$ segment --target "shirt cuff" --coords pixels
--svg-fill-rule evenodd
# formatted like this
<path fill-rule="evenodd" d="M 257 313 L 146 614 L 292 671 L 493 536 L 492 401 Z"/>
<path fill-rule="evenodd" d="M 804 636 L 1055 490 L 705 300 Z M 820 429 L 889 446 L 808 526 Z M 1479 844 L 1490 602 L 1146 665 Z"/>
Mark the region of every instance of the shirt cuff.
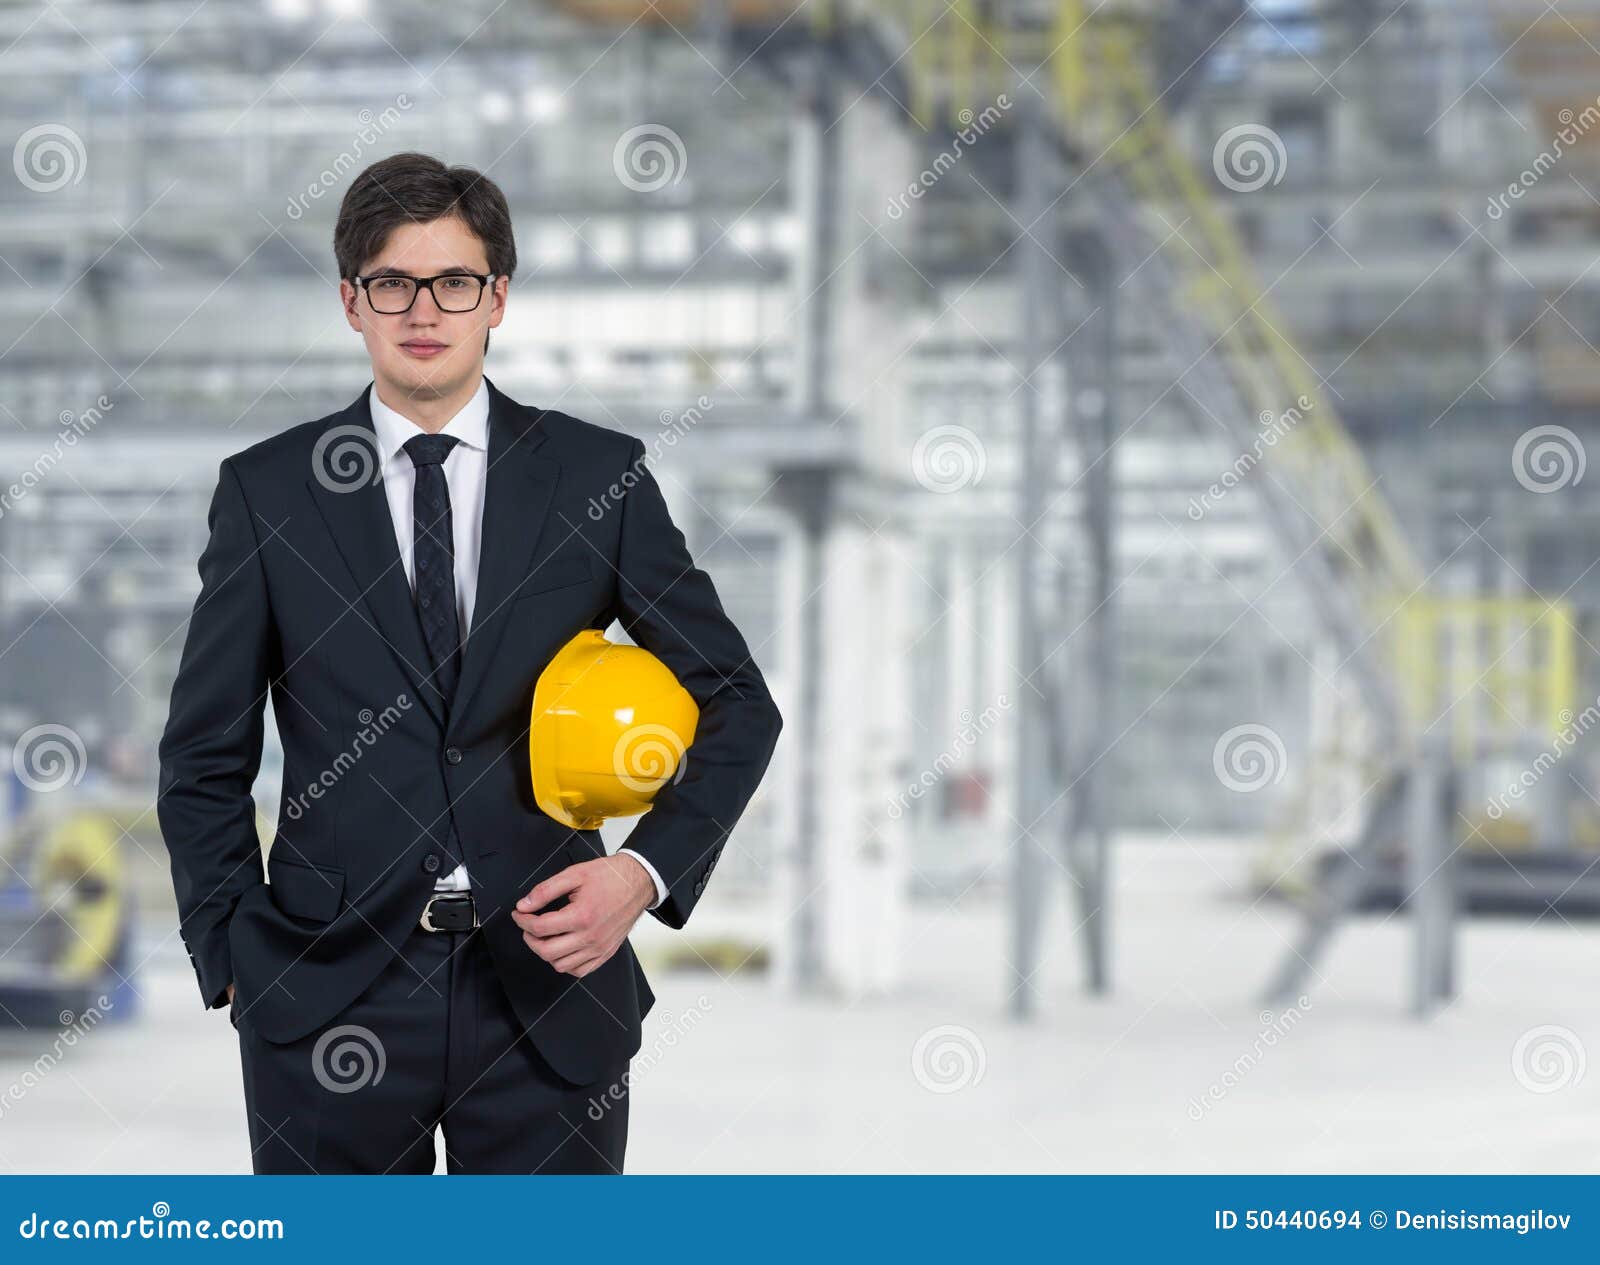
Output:
<path fill-rule="evenodd" d="M 629 855 L 641 864 L 653 882 L 656 893 L 656 900 L 646 909 L 655 909 L 666 899 L 667 889 L 661 877 L 653 865 L 637 851 L 624 847 L 618 849 L 617 855 Z"/>

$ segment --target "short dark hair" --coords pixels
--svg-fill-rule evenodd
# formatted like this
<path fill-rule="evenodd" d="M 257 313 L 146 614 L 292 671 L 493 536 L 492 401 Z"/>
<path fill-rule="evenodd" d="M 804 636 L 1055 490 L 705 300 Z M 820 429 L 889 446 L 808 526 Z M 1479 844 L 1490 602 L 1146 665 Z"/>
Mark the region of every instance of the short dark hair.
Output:
<path fill-rule="evenodd" d="M 510 278 L 516 268 L 516 252 L 509 205 L 501 189 L 490 178 L 467 166 L 448 167 L 433 156 L 407 151 L 381 160 L 359 172 L 342 199 L 334 232 L 334 251 L 341 280 L 352 278 L 381 251 L 393 230 L 409 222 L 424 223 L 452 216 L 458 216 L 484 242 L 489 272 Z"/>

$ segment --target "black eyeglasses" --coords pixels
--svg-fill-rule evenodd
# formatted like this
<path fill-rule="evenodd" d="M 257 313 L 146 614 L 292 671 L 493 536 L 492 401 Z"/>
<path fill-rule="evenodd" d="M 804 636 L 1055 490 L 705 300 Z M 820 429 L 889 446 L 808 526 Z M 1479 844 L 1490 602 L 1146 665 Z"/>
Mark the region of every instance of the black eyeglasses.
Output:
<path fill-rule="evenodd" d="M 427 288 L 441 311 L 459 313 L 475 310 L 481 301 L 483 289 L 497 274 L 450 273 L 427 277 L 413 277 L 397 274 L 350 278 L 352 283 L 366 291 L 369 303 L 374 311 L 384 314 L 400 314 L 409 311 L 421 289 Z"/>

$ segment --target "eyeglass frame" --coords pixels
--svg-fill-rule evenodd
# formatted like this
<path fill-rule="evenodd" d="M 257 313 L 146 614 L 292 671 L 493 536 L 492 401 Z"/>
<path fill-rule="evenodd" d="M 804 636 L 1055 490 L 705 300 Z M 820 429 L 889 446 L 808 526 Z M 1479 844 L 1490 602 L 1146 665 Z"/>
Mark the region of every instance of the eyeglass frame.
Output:
<path fill-rule="evenodd" d="M 421 292 L 426 289 L 439 311 L 449 314 L 462 314 L 479 310 L 484 292 L 489 288 L 490 283 L 501 275 L 493 273 L 480 274 L 462 271 L 456 271 L 425 277 L 415 277 L 395 272 L 387 272 L 365 277 L 355 275 L 348 280 L 367 295 L 369 306 L 374 312 L 381 315 L 398 315 L 408 313 L 414 305 Z M 436 281 L 451 278 L 469 278 L 477 280 L 480 284 L 479 293 L 473 307 L 465 309 L 449 309 L 440 304 L 432 285 Z M 415 286 L 412 297 L 406 308 L 393 311 L 378 309 L 372 302 L 369 288 L 372 281 L 386 279 L 403 279 L 412 282 Z"/>

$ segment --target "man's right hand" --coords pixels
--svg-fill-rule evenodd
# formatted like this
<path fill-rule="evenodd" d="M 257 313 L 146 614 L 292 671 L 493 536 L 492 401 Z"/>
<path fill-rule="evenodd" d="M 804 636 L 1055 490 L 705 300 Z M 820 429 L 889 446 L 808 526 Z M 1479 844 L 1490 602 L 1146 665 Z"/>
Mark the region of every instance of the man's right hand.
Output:
<path fill-rule="evenodd" d="M 233 1000 L 235 988 L 235 984 L 231 983 L 227 987 L 226 992 L 228 1001 L 231 1004 Z"/>

